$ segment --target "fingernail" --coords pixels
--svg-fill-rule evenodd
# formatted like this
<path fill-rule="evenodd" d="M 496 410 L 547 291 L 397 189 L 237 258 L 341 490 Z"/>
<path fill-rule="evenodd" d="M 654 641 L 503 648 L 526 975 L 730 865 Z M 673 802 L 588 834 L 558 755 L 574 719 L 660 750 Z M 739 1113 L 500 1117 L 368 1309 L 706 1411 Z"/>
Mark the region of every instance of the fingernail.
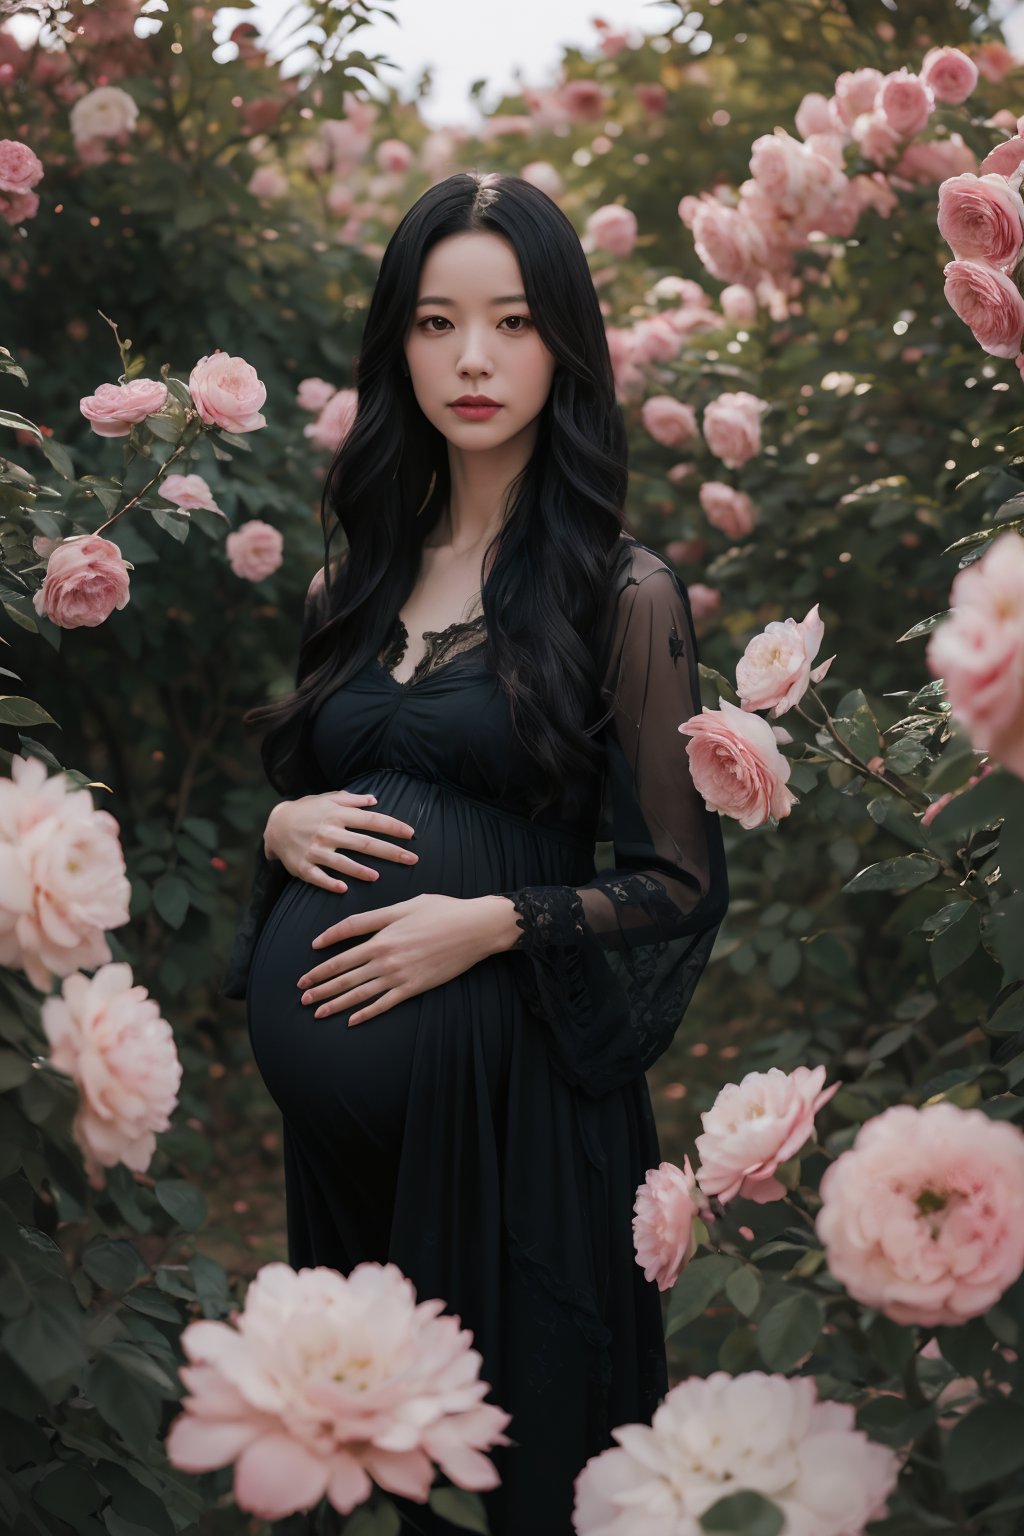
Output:
<path fill-rule="evenodd" d="M 307 991 L 302 996 L 301 1001 L 304 1005 L 310 1002 L 312 998 L 311 992 Z"/>

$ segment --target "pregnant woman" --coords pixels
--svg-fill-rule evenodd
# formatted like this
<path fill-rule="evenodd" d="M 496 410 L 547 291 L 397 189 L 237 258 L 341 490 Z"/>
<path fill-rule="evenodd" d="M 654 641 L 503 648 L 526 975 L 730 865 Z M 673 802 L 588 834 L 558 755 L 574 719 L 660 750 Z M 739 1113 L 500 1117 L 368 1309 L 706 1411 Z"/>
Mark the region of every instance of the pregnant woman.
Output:
<path fill-rule="evenodd" d="M 720 827 L 692 786 L 680 723 L 700 710 L 696 646 L 686 592 L 662 557 L 622 532 L 628 457 L 605 332 L 588 264 L 572 224 L 545 193 L 513 176 L 454 174 L 429 189 L 403 218 L 386 249 L 366 319 L 357 371 L 358 411 L 328 473 L 323 502 L 325 558 L 309 589 L 295 693 L 246 717 L 272 721 L 260 750 L 278 794 L 223 990 L 246 1001 L 253 1056 L 283 1119 L 289 1258 L 295 1268 L 395 1262 L 424 1299 L 439 1297 L 473 1334 L 490 1400 L 510 1413 L 509 1444 L 491 1452 L 501 1485 L 483 1496 L 493 1536 L 571 1536 L 574 1478 L 620 1423 L 647 1422 L 668 1387 L 660 1295 L 635 1261 L 631 1225 L 636 1188 L 661 1158 L 644 1072 L 670 1044 L 706 962 L 729 899 Z M 423 1505 L 399 1499 L 404 1532 L 456 1532 Z M 596 870 L 595 842 L 611 842 L 615 866 Z M 332 558 L 331 537 L 341 527 L 347 548 Z"/>

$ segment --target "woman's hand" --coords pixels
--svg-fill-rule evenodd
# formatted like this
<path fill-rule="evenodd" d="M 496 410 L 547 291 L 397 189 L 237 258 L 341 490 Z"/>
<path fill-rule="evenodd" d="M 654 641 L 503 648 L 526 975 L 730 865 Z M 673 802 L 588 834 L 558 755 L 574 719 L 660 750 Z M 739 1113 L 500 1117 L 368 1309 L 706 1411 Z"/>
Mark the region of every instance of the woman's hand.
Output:
<path fill-rule="evenodd" d="M 349 1021 L 350 1026 L 383 1013 L 396 1004 L 452 980 L 495 951 L 495 915 L 485 899 L 462 899 L 427 892 L 393 905 L 352 915 L 332 925 L 312 942 L 315 949 L 360 935 L 371 935 L 364 943 L 358 944 L 316 966 L 300 979 L 304 1004 L 323 1003 L 315 1011 L 318 1018 L 367 1002 Z"/>
<path fill-rule="evenodd" d="M 342 849 L 411 865 L 417 861 L 417 854 L 373 834 L 387 834 L 393 837 L 410 838 L 415 830 L 399 819 L 370 808 L 372 797 L 343 790 L 313 794 L 277 804 L 270 813 L 265 831 L 265 852 L 279 859 L 289 874 L 328 890 L 344 892 L 349 887 L 319 866 L 369 881 L 378 878 L 379 871 L 358 863 Z"/>

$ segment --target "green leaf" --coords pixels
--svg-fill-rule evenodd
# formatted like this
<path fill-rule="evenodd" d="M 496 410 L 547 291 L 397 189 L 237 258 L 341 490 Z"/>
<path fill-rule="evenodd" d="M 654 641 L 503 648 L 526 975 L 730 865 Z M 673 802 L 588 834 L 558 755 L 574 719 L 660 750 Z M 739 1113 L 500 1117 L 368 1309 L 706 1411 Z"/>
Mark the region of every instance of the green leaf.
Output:
<path fill-rule="evenodd" d="M 960 1491 L 969 1491 L 1017 1472 L 1024 1466 L 1024 1405 L 1008 1401 L 984 1403 L 955 1425 L 947 1443 L 945 1465 L 951 1486 Z"/>
<path fill-rule="evenodd" d="M 836 732 L 854 755 L 864 762 L 881 753 L 882 745 L 880 732 L 869 706 L 865 703 L 859 706 L 850 718 L 836 717 L 833 722 Z"/>
<path fill-rule="evenodd" d="M 911 853 L 875 863 L 863 869 L 841 888 L 844 892 L 866 892 L 908 890 L 924 884 L 934 878 L 941 870 L 941 861 L 934 856 L 924 853 Z"/>
<path fill-rule="evenodd" d="M 899 637 L 896 643 L 901 643 L 918 637 L 928 633 L 947 617 L 950 611 L 948 609 L 932 615 L 916 624 Z"/>
<path fill-rule="evenodd" d="M 133 1453 L 147 1461 L 155 1451 L 154 1442 L 161 1415 L 161 1395 L 155 1384 L 141 1381 L 106 1354 L 100 1354 L 86 1374 L 82 1389 L 102 1417 L 117 1433 Z"/>
<path fill-rule="evenodd" d="M 700 1317 L 722 1290 L 728 1278 L 743 1262 L 736 1256 L 715 1254 L 693 1259 L 683 1270 L 673 1289 L 669 1304 L 665 1333 L 666 1339 L 683 1327 Z"/>
<path fill-rule="evenodd" d="M 732 704 L 738 705 L 739 699 L 738 694 L 734 686 L 719 672 L 701 661 L 698 665 L 700 677 L 711 684 L 715 691 L 716 707 L 723 696 Z"/>
<path fill-rule="evenodd" d="M 457 1487 L 441 1486 L 431 1490 L 429 1497 L 429 1508 L 438 1516 L 463 1529 L 485 1535 L 489 1529 L 483 1502 L 477 1494 Z"/>
<path fill-rule="evenodd" d="M 759 1274 L 753 1267 L 744 1266 L 732 1273 L 728 1278 L 725 1285 L 725 1295 L 738 1312 L 747 1317 L 752 1316 L 760 1303 L 762 1286 Z"/>
<path fill-rule="evenodd" d="M 153 904 L 159 915 L 170 927 L 177 929 L 181 927 L 189 908 L 190 897 L 189 886 L 178 876 L 171 873 L 159 879 L 153 888 Z"/>
<path fill-rule="evenodd" d="M 784 1514 L 776 1505 L 753 1490 L 741 1490 L 717 1501 L 700 1518 L 701 1529 L 711 1536 L 776 1536 L 783 1530 Z"/>
<path fill-rule="evenodd" d="M 780 991 L 793 981 L 800 971 L 802 955 L 799 943 L 793 939 L 784 939 L 771 953 L 768 964 L 768 974 L 771 985 Z"/>
<path fill-rule="evenodd" d="M 769 1311 L 761 1321 L 758 1330 L 758 1346 L 762 1358 L 771 1370 L 786 1372 L 814 1348 L 820 1336 L 824 1321 L 824 1312 L 820 1300 L 809 1291 L 793 1291 Z"/>
<path fill-rule="evenodd" d="M 991 1033 L 1012 1035 L 1024 1027 L 1024 987 L 1019 987 L 1001 1002 L 988 1019 L 984 1027 Z"/>
<path fill-rule="evenodd" d="M 966 899 L 943 909 L 939 916 L 949 914 L 948 919 L 936 933 L 929 946 L 932 966 L 936 981 L 941 981 L 971 956 L 980 943 L 980 930 L 977 903 Z"/>
<path fill-rule="evenodd" d="M 195 1231 L 204 1224 L 207 1212 L 207 1203 L 205 1195 L 200 1189 L 184 1180 L 158 1180 L 154 1187 L 154 1193 L 161 1206 L 186 1231 Z"/>
<path fill-rule="evenodd" d="M 34 699 L 18 696 L 0 696 L 0 724 L 19 727 L 42 724 L 57 724 L 53 717 L 39 704 Z M 8 604 L 4 607 L 9 611 Z"/>
<path fill-rule="evenodd" d="M 53 468 L 66 480 L 73 480 L 75 474 L 73 461 L 67 449 L 61 444 L 55 440 L 44 436 L 40 444 L 41 450 Z"/>
<path fill-rule="evenodd" d="M 101 1288 L 118 1294 L 122 1293 L 149 1271 L 146 1265 L 132 1244 L 125 1240 L 98 1239 L 89 1244 L 82 1253 L 81 1264 L 88 1276 Z"/>

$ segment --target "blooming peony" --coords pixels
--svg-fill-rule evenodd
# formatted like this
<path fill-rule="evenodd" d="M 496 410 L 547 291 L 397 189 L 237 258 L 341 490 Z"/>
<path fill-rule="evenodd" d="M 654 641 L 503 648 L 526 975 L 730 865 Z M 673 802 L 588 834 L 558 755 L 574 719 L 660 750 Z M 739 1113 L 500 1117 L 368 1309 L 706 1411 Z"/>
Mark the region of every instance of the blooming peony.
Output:
<path fill-rule="evenodd" d="M 812 1069 L 800 1065 L 788 1074 L 778 1068 L 747 1073 L 738 1084 L 730 1083 L 721 1089 L 710 1110 L 700 1115 L 704 1131 L 694 1141 L 700 1161 L 696 1177 L 705 1196 L 717 1196 L 723 1204 L 737 1196 L 761 1204 L 783 1198 L 787 1190 L 775 1176 L 778 1166 L 794 1156 L 815 1133 L 814 1118 L 818 1110 L 839 1090 L 839 1081 L 823 1089 L 826 1068 L 822 1065 Z"/>
<path fill-rule="evenodd" d="M 681 1270 L 693 1255 L 697 1244 L 693 1221 L 704 1205 L 689 1159 L 685 1157 L 683 1169 L 663 1160 L 657 1169 L 648 1170 L 644 1184 L 639 1187 L 633 1209 L 635 1213 L 632 1225 L 637 1262 L 644 1270 L 645 1281 L 656 1280 L 659 1290 L 664 1291 L 673 1288 Z"/>
<path fill-rule="evenodd" d="M 105 1185 L 104 1169 L 120 1163 L 137 1172 L 146 1172 L 156 1149 L 156 1133 L 169 1129 L 182 1074 L 172 1028 L 143 986 L 132 984 L 131 966 L 121 962 L 102 965 L 91 979 L 79 973 L 65 978 L 60 994 L 43 1000 L 40 1020 L 51 1046 L 50 1065 L 75 1079 L 80 1094 L 72 1130 L 84 1157 L 87 1177 L 95 1189 Z"/>
<path fill-rule="evenodd" d="M 717 710 L 705 707 L 678 727 L 679 732 L 692 736 L 686 746 L 692 779 L 708 810 L 722 813 L 737 819 L 746 830 L 761 825 L 771 817 L 780 819 L 788 815 L 797 798 L 786 787 L 790 774 L 790 764 L 779 750 L 773 728 L 761 717 L 734 706 L 723 697 Z"/>
<path fill-rule="evenodd" d="M 119 86 L 105 85 L 92 90 L 74 102 L 70 112 L 70 127 L 75 140 L 110 138 L 134 130 L 138 116 L 138 106 L 130 94 Z"/>
<path fill-rule="evenodd" d="M 829 1271 L 857 1301 L 880 1310 L 897 1323 L 950 1327 L 987 1312 L 1024 1269 L 1024 1132 L 1007 1122 L 990 1119 L 981 1109 L 962 1109 L 946 1100 L 920 1107 L 898 1103 L 864 1123 L 852 1146 L 827 1168 L 819 1185 L 822 1203 L 815 1229 L 824 1247 Z"/>
<path fill-rule="evenodd" d="M 933 677 L 942 677 L 953 716 L 963 725 L 973 746 L 1024 778 L 1024 542 L 1016 532 L 1006 531 L 993 540 L 985 554 L 957 574 L 950 591 L 951 615 L 929 637 L 925 659 Z"/>
<path fill-rule="evenodd" d="M 374 1482 L 385 1490 L 425 1504 L 438 1466 L 455 1485 L 474 1492 L 494 1488 L 500 1481 L 484 1450 L 511 1443 L 503 1432 L 511 1415 L 481 1400 L 490 1388 L 478 1376 L 482 1357 L 456 1315 L 439 1316 L 445 1303 L 437 1298 L 416 1303 L 414 1286 L 393 1263 L 360 1262 L 347 1277 L 325 1265 L 296 1271 L 282 1261 L 264 1264 L 246 1291 L 243 1310 L 228 1322 L 197 1319 L 184 1328 L 180 1343 L 190 1363 L 179 1368 L 188 1395 L 168 1431 L 165 1447 L 171 1465 L 194 1474 L 234 1464 L 234 1500 L 240 1508 L 270 1521 L 310 1508 L 323 1498 L 344 1515 L 369 1498 Z"/>
<path fill-rule="evenodd" d="M 1020 353 L 1024 334 L 1024 300 L 1012 279 L 1001 271 L 984 263 L 955 259 L 944 267 L 944 295 L 954 311 L 971 329 L 979 345 L 991 355 L 1013 359 Z"/>
<path fill-rule="evenodd" d="M 279 530 L 261 519 L 249 519 L 238 529 L 228 534 L 225 543 L 230 566 L 235 575 L 243 579 L 255 582 L 263 580 L 280 567 L 283 557 L 283 537 Z"/>
<path fill-rule="evenodd" d="M 736 667 L 737 689 L 744 710 L 768 709 L 775 719 L 793 708 L 805 694 L 811 682 L 821 682 L 835 657 L 830 657 L 812 670 L 811 664 L 820 648 L 824 633 L 824 623 L 820 618 L 817 602 L 800 622 L 789 616 L 785 621 L 770 621 L 763 632 L 750 641 Z"/>
<path fill-rule="evenodd" d="M 113 611 L 123 609 L 130 600 L 128 572 L 135 568 L 123 558 L 117 544 L 99 535 L 74 535 L 57 542 L 48 558 L 46 573 L 41 587 L 33 596 L 33 606 L 36 612 L 61 628 L 96 627 L 104 622 Z"/>
<path fill-rule="evenodd" d="M 952 105 L 962 104 L 972 93 L 978 81 L 979 71 L 973 60 L 957 47 L 934 47 L 925 55 L 921 68 L 921 78 L 931 90 L 935 100 Z"/>
<path fill-rule="evenodd" d="M 49 992 L 54 976 L 66 976 L 79 969 L 91 970 L 113 959 L 104 932 L 128 923 L 131 892 L 116 819 L 108 811 L 96 809 L 88 789 L 72 790 L 64 774 L 49 776 L 41 760 L 13 755 L 9 778 L 0 777 L 0 965 L 21 969 L 38 991 Z"/>
<path fill-rule="evenodd" d="M 218 349 L 211 355 L 202 357 L 194 366 L 189 377 L 189 390 L 201 420 L 230 432 L 245 434 L 266 426 L 266 419 L 260 412 L 267 393 L 254 368 L 242 358 L 230 356 Z"/>
<path fill-rule="evenodd" d="M 699 500 L 709 523 L 734 540 L 745 538 L 757 524 L 759 517 L 759 510 L 749 496 L 724 483 L 718 482 L 704 482 L 699 489 Z"/>
<path fill-rule="evenodd" d="M 644 401 L 641 411 L 641 418 L 644 428 L 657 443 L 670 447 L 680 447 L 691 441 L 697 434 L 697 421 L 693 406 L 667 395 L 651 396 Z"/>
<path fill-rule="evenodd" d="M 1024 204 L 1020 192 L 1011 188 L 1004 175 L 986 174 L 980 177 L 968 173 L 949 178 L 939 186 L 938 230 L 958 259 L 985 262 L 1008 270 L 1016 265 L 1024 239 Z"/>
<path fill-rule="evenodd" d="M 20 141 L 11 139 L 0 139 L 0 192 L 11 194 L 24 194 L 31 190 L 44 174 L 43 164 L 30 146 Z"/>
<path fill-rule="evenodd" d="M 100 385 L 94 394 L 80 399 L 80 412 L 89 421 L 94 434 L 109 438 L 129 436 L 132 426 L 161 411 L 167 402 L 168 387 L 160 381 L 135 379 L 127 383 L 116 384 L 106 383 Z"/>
<path fill-rule="evenodd" d="M 624 1424 L 610 1431 L 618 1444 L 591 1458 L 576 1478 L 572 1526 L 578 1536 L 700 1536 L 702 1515 L 722 1498 L 748 1488 L 773 1501 L 783 1511 L 785 1536 L 861 1536 L 867 1524 L 884 1514 L 899 1473 L 897 1453 L 872 1441 L 855 1426 L 854 1404 L 819 1400 L 814 1380 L 748 1370 L 737 1376 L 716 1370 L 704 1378 L 690 1376 L 669 1390 L 649 1424 Z"/>
<path fill-rule="evenodd" d="M 632 254 L 637 237 L 638 225 L 636 216 L 630 209 L 618 204 L 609 204 L 599 208 L 589 216 L 586 222 L 586 231 L 590 236 L 596 249 L 610 254 L 619 259 L 626 259 Z"/>
<path fill-rule="evenodd" d="M 767 403 L 747 391 L 725 392 L 707 405 L 703 417 L 703 434 L 709 450 L 729 468 L 740 467 L 761 452 L 761 416 L 768 408 Z"/>

